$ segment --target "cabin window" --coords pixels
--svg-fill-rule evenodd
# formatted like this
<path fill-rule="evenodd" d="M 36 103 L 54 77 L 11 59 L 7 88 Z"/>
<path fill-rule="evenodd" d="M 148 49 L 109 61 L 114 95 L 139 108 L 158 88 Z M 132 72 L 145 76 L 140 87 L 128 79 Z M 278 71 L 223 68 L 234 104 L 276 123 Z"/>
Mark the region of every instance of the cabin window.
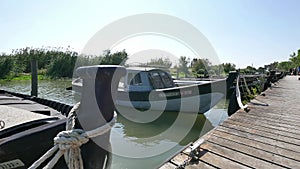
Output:
<path fill-rule="evenodd" d="M 176 85 L 173 82 L 173 81 L 169 74 L 165 72 L 161 71 L 151 71 L 150 74 L 150 81 L 152 82 L 153 88 L 157 89 L 166 88 L 174 87 Z"/>
<path fill-rule="evenodd" d="M 150 77 L 153 87 L 153 88 L 158 89 L 164 88 L 164 84 L 163 84 L 160 76 L 158 72 L 150 72 Z"/>
<path fill-rule="evenodd" d="M 160 72 L 160 75 L 165 87 L 169 88 L 170 87 L 174 87 L 174 84 L 170 76 L 165 72 Z"/>
<path fill-rule="evenodd" d="M 138 73 L 137 74 L 129 73 L 128 76 L 128 84 L 133 85 L 142 85 L 141 75 Z"/>

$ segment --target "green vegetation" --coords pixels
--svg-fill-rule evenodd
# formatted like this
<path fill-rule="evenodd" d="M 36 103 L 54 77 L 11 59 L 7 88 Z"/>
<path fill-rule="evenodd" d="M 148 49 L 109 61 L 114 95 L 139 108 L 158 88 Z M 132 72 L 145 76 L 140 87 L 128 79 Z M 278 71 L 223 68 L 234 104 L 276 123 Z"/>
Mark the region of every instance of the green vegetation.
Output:
<path fill-rule="evenodd" d="M 13 50 L 11 54 L 7 54 L 3 53 L 0 56 L 0 79 L 15 80 L 24 80 L 30 77 L 31 67 L 30 62 L 33 58 L 38 61 L 39 77 L 40 79 L 55 78 L 71 78 L 73 75 L 73 71 L 76 63 L 81 66 L 83 65 L 108 64 L 113 64 L 118 65 L 126 62 L 127 54 L 125 50 L 120 52 L 112 53 L 108 50 L 104 51 L 103 55 L 99 56 L 80 56 L 77 52 L 70 50 L 70 47 L 66 48 L 49 48 L 51 47 L 43 48 L 25 48 Z"/>
<path fill-rule="evenodd" d="M 166 68 L 170 68 L 172 65 L 172 61 L 171 63 L 170 59 L 166 58 L 159 58 L 157 59 L 151 59 L 150 62 L 147 63 L 146 66 L 158 66 Z"/>
<path fill-rule="evenodd" d="M 188 64 L 190 59 L 185 56 L 181 56 L 179 60 L 178 73 L 183 73 L 185 77 L 188 77 L 190 74 L 189 67 L 188 69 Z"/>
<path fill-rule="evenodd" d="M 12 77 L 8 77 L 4 79 L 0 79 L 0 81 L 18 81 L 27 80 L 31 80 L 31 74 L 19 74 L 18 76 Z M 38 75 L 38 80 L 49 80 L 50 78 L 44 75 L 40 75 L 42 74 Z"/>
<path fill-rule="evenodd" d="M 38 62 L 38 73 L 40 79 L 55 78 L 72 78 L 74 68 L 81 66 L 97 65 L 102 64 L 125 65 L 128 55 L 125 50 L 113 53 L 109 50 L 105 50 L 102 55 L 96 56 L 88 56 L 80 55 L 76 52 L 71 50 L 70 47 L 66 48 L 45 47 L 41 48 L 33 48 L 25 47 L 27 48 L 15 49 L 10 54 L 0 53 L 0 79 L 15 80 L 22 80 L 29 79 L 31 68 L 30 61 L 35 58 Z M 177 77 L 192 77 L 224 76 L 230 72 L 236 70 L 235 64 L 229 63 L 225 63 L 218 65 L 214 65 L 207 59 L 201 59 L 195 58 L 191 60 L 188 56 L 181 56 L 179 59 L 179 64 L 172 68 L 172 62 L 167 58 L 162 58 L 154 59 L 142 66 L 160 66 L 166 68 L 171 68 L 171 74 Z M 248 65 L 245 69 L 240 69 L 240 72 L 244 74 L 265 73 L 270 70 L 289 71 L 296 67 L 300 66 L 300 48 L 297 52 L 297 55 L 294 51 L 290 56 L 289 61 L 278 62 L 274 62 L 264 67 L 257 68 Z"/>
<path fill-rule="evenodd" d="M 288 61 L 276 62 L 274 62 L 268 65 L 265 65 L 265 68 L 259 67 L 256 71 L 260 72 L 264 72 L 266 70 L 270 70 L 268 71 L 274 70 L 290 72 L 293 69 L 295 69 L 300 66 L 300 49 L 297 50 L 297 55 L 294 51 L 290 56 Z"/>

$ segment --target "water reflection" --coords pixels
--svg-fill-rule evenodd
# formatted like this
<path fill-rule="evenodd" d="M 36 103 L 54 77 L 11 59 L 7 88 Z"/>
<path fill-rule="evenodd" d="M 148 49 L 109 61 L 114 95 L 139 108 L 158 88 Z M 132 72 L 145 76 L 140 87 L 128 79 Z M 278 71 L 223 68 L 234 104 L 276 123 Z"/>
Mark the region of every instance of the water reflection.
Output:
<path fill-rule="evenodd" d="M 227 117 L 224 109 L 213 109 L 205 114 L 192 114 L 173 112 L 151 112 L 154 113 L 161 113 L 160 117 L 148 123 L 139 122 L 144 120 L 141 120 L 131 114 L 131 108 L 122 108 L 122 112 L 118 114 L 117 122 L 111 133 L 111 140 L 113 151 L 112 168 L 156 168 L 167 159 L 171 156 L 184 148 L 184 147 L 209 131 L 214 127 L 209 119 L 213 119 L 215 120 L 214 124 L 217 124 Z M 181 118 L 180 122 L 178 124 L 178 118 Z"/>
<path fill-rule="evenodd" d="M 179 142 L 179 145 L 185 145 L 192 141 L 194 141 L 200 134 L 202 130 L 205 123 L 206 121 L 206 128 L 210 128 L 209 129 L 213 128 L 213 127 L 209 121 L 207 121 L 206 117 L 203 115 L 194 115 L 186 114 L 182 116 L 186 119 L 183 119 L 180 124 L 177 124 L 177 126 L 173 126 L 175 121 L 178 117 L 179 112 L 163 112 L 161 116 L 153 121 L 149 123 L 141 123 L 133 122 L 129 120 L 125 117 L 121 115 L 119 115 L 117 121 L 123 125 L 123 130 L 125 138 L 126 137 L 136 138 L 134 141 L 141 143 L 138 138 L 148 138 L 152 137 L 157 136 L 164 132 L 171 127 L 175 127 L 179 130 L 181 129 L 179 128 L 191 127 L 191 128 L 184 138 Z M 172 137 L 168 137 L 169 141 L 171 141 L 176 142 L 177 140 Z M 192 127 L 191 125 L 193 122 Z M 176 133 L 173 134 L 176 135 Z"/>

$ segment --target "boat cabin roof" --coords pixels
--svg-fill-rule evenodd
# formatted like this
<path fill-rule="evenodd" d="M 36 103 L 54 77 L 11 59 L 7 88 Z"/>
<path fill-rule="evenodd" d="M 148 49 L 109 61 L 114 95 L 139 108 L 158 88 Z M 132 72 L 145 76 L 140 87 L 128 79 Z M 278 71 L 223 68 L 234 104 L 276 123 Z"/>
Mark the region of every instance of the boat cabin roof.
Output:
<path fill-rule="evenodd" d="M 172 79 L 170 74 L 166 71 L 160 69 L 154 68 L 143 67 L 139 68 L 127 68 L 127 72 L 126 76 L 122 79 L 121 80 L 121 86 L 119 87 L 123 87 L 125 91 L 150 91 L 154 89 L 159 89 L 175 87 L 176 86 Z"/>

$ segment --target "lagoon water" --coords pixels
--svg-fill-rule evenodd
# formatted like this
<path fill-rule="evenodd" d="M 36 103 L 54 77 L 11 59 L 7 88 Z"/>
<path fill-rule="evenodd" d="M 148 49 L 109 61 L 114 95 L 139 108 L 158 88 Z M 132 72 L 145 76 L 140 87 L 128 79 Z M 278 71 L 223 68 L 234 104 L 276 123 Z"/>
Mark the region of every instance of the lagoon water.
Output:
<path fill-rule="evenodd" d="M 127 108 L 119 108 L 119 112 L 116 123 L 111 132 L 111 143 L 112 149 L 111 168 L 116 169 L 125 168 L 132 169 L 139 168 L 148 169 L 157 168 L 171 156 L 186 147 L 189 143 L 194 141 L 218 125 L 228 117 L 225 107 L 225 101 L 223 100 L 215 107 L 203 115 L 180 113 L 176 112 L 138 111 Z M 73 92 L 65 89 L 71 85 L 71 80 L 41 80 L 39 83 L 39 97 L 57 101 L 69 104 L 73 104 Z M 0 82 L 0 89 L 26 94 L 30 94 L 30 81 L 20 81 L 16 82 Z"/>

